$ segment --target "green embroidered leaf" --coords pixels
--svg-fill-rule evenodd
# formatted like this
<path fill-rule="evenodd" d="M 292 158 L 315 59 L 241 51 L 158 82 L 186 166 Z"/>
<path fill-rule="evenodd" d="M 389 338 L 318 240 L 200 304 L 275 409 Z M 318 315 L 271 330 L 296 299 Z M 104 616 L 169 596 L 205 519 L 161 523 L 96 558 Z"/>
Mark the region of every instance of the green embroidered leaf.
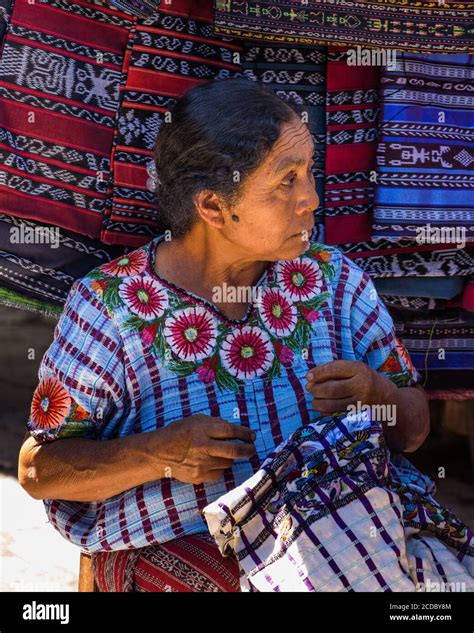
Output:
<path fill-rule="evenodd" d="M 335 272 L 334 266 L 332 264 L 319 262 L 319 265 L 322 272 L 326 278 L 330 281 L 334 278 Z"/>
<path fill-rule="evenodd" d="M 215 376 L 216 380 L 219 390 L 230 390 L 238 392 L 240 388 L 240 384 L 238 380 L 229 374 L 225 369 L 220 366 L 217 366 Z"/>
<path fill-rule="evenodd" d="M 108 285 L 104 288 L 103 295 L 103 300 L 106 305 L 109 309 L 113 309 L 121 305 L 121 300 L 118 291 L 120 284 L 120 279 L 112 279 Z"/>
<path fill-rule="evenodd" d="M 97 268 L 98 269 L 93 269 L 89 272 L 87 273 L 86 277 L 96 280 L 102 280 L 108 278 L 108 275 L 107 275 L 102 271 Z"/>
<path fill-rule="evenodd" d="M 199 364 L 184 361 L 180 360 L 173 359 L 168 362 L 167 367 L 172 371 L 180 376 L 186 376 L 191 374 L 195 372 Z"/>
<path fill-rule="evenodd" d="M 310 300 L 305 302 L 301 302 L 300 306 L 301 305 L 310 310 L 315 310 L 322 306 L 327 300 L 330 295 L 330 292 L 323 292 Z"/>
<path fill-rule="evenodd" d="M 153 347 L 155 351 L 162 360 L 166 359 L 166 353 L 167 349 L 171 349 L 167 345 L 164 337 L 162 333 L 162 329 L 160 326 L 157 330 L 153 343 Z"/>
<path fill-rule="evenodd" d="M 301 347 L 308 347 L 309 345 L 311 331 L 311 327 L 309 323 L 304 319 L 299 319 L 296 327 L 292 335 L 293 339 L 296 343 L 297 349 L 301 349 Z"/>
<path fill-rule="evenodd" d="M 135 315 L 130 315 L 124 322 L 124 326 L 128 328 L 141 331 L 141 330 L 148 324 L 139 317 Z"/>

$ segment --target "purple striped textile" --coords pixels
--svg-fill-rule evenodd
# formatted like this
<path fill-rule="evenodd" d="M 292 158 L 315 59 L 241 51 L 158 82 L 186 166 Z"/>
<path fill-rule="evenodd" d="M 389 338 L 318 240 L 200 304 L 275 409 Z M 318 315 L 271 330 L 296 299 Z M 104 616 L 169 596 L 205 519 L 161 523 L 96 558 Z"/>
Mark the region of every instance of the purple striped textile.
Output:
<path fill-rule="evenodd" d="M 391 456 L 384 442 L 381 416 L 370 410 L 326 417 L 298 430 L 268 456 L 258 472 L 234 490 L 224 495 L 205 509 L 206 522 L 223 555 L 236 557 L 241 568 L 241 591 L 279 592 L 364 591 L 474 591 L 474 534 L 452 512 L 444 508 L 434 499 L 435 487 L 430 479 L 419 472 L 401 455 Z"/>

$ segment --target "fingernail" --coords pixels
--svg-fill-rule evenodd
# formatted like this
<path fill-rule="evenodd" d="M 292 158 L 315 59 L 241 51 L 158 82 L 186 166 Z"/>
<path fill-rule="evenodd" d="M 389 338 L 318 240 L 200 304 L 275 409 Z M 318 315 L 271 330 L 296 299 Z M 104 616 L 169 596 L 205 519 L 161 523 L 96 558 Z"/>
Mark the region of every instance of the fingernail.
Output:
<path fill-rule="evenodd" d="M 306 377 L 307 380 L 312 380 L 313 378 L 313 374 L 310 372 L 309 371 Z"/>

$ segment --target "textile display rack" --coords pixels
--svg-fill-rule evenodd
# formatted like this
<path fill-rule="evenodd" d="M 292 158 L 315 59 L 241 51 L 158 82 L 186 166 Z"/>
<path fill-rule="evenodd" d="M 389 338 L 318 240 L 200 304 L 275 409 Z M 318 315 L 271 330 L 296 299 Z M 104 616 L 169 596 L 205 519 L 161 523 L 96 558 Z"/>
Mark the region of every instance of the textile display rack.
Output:
<path fill-rule="evenodd" d="M 309 1 L 295 10 L 293 2 L 254 2 L 173 0 L 167 4 L 145 0 L 47 0 L 31 4 L 26 0 L 0 0 L 0 303 L 58 317 L 72 283 L 93 268 L 126 253 L 161 233 L 159 200 L 147 183 L 155 136 L 169 107 L 189 88 L 206 80 L 242 77 L 269 85 L 281 98 L 296 101 L 308 111 L 310 128 L 316 145 L 314 174 L 321 207 L 315 212 L 317 239 L 340 248 L 373 278 L 432 400 L 468 400 L 473 398 L 474 356 L 474 144 L 473 47 L 474 9 L 471 3 L 421 1 L 414 10 L 407 2 L 383 1 L 342 3 Z M 354 46 L 394 50 L 392 65 L 350 64 Z"/>

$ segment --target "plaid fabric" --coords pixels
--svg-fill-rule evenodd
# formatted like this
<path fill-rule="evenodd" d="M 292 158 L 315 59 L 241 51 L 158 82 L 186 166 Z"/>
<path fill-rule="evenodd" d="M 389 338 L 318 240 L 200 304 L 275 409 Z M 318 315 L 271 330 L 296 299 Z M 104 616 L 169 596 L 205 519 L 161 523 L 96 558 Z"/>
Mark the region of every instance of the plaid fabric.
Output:
<path fill-rule="evenodd" d="M 213 538 L 208 534 L 192 535 L 173 540 L 161 545 L 152 545 L 135 550 L 122 550 L 98 553 L 93 556 L 94 573 L 100 592 L 240 592 L 239 575 L 239 567 L 235 559 L 221 556 Z"/>
<path fill-rule="evenodd" d="M 434 484 L 401 456 L 391 458 L 384 442 L 381 424 L 368 412 L 342 416 L 329 416 L 295 432 L 288 440 L 276 448 L 253 477 L 204 509 L 209 528 L 223 555 L 236 555 L 242 572 L 241 585 L 243 591 L 416 591 L 430 583 L 443 583 L 444 590 L 474 591 L 474 534 L 449 511 L 441 507 L 433 498 Z"/>
<path fill-rule="evenodd" d="M 251 39 L 255 42 L 270 42 L 282 44 L 313 44 L 333 43 L 433 52 L 468 52 L 472 44 L 472 30 L 474 22 L 472 2 L 460 3 L 450 0 L 439 4 L 430 0 L 419 0 L 415 3 L 395 0 L 383 0 L 340 2 L 332 0 L 309 0 L 299 3 L 289 1 L 233 0 L 214 0 L 215 20 L 215 32 L 223 35 Z"/>
<path fill-rule="evenodd" d="M 396 340 L 391 317 L 378 298 L 370 278 L 335 249 L 312 242 L 306 253 L 291 262 L 273 262 L 260 280 L 261 304 L 252 306 L 244 320 L 230 321 L 214 305 L 159 278 L 154 271 L 154 253 L 163 237 L 158 237 L 124 257 L 96 269 L 75 283 L 55 332 L 54 340 L 42 359 L 28 423 L 31 434 L 40 442 L 75 436 L 101 440 L 154 430 L 197 412 L 236 421 L 255 430 L 257 455 L 250 460 L 236 460 L 220 482 L 192 486 L 169 477 L 133 488 L 102 502 L 86 503 L 50 500 L 44 501 L 51 524 L 66 538 L 89 551 L 106 551 L 141 547 L 207 531 L 202 514 L 204 507 L 254 474 L 270 451 L 293 432 L 321 416 L 312 408 L 312 396 L 305 388 L 307 371 L 313 367 L 335 359 L 362 360 L 400 385 L 414 384 L 419 378 L 404 348 Z M 186 329 L 204 323 L 206 336 L 198 336 L 191 348 L 183 343 Z M 275 322 L 271 306 L 280 301 L 284 323 Z M 239 349 L 251 345 L 255 353 L 245 360 Z M 149 298 L 145 305 L 139 302 L 144 292 Z M 305 279 L 303 288 L 293 280 Z"/>

